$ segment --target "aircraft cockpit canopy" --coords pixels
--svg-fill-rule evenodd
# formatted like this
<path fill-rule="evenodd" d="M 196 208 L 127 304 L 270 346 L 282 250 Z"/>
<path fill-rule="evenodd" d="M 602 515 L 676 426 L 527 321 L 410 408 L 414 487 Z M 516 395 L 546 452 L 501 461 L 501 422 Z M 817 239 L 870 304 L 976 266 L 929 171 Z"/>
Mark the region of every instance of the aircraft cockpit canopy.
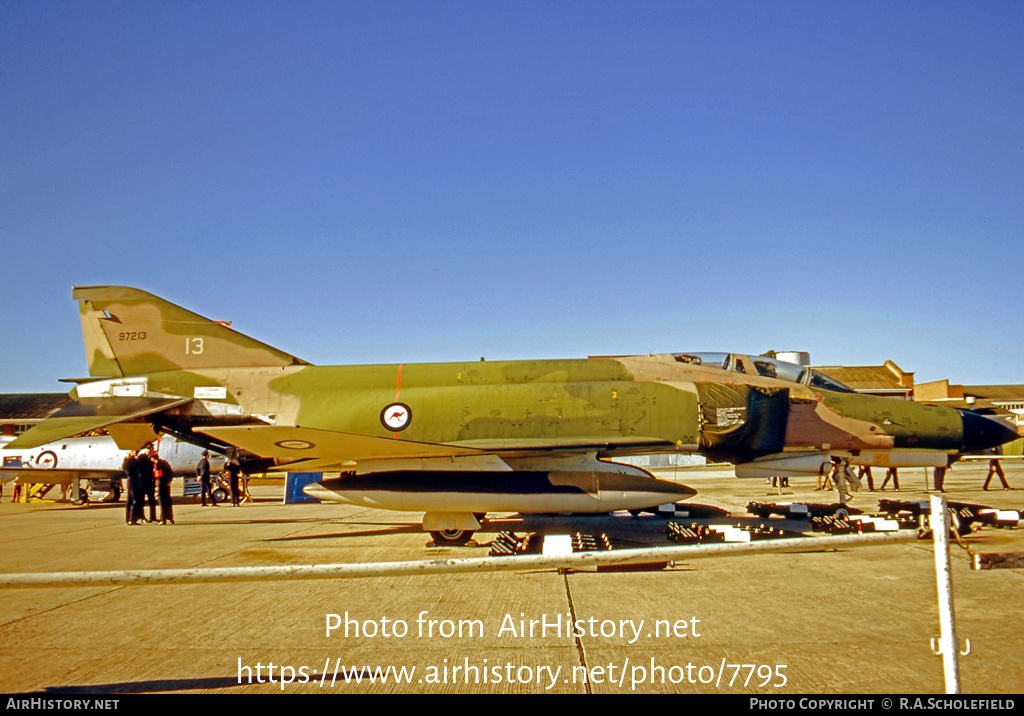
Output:
<path fill-rule="evenodd" d="M 805 369 L 809 375 L 807 383 L 810 387 L 819 388 L 841 392 L 854 393 L 857 392 L 847 386 L 817 371 L 810 369 Z"/>
<path fill-rule="evenodd" d="M 678 362 L 704 366 L 744 374 L 753 373 L 765 377 L 778 379 L 807 385 L 814 388 L 851 393 L 856 392 L 847 386 L 815 370 L 769 357 L 727 353 L 674 353 L 673 356 Z"/>

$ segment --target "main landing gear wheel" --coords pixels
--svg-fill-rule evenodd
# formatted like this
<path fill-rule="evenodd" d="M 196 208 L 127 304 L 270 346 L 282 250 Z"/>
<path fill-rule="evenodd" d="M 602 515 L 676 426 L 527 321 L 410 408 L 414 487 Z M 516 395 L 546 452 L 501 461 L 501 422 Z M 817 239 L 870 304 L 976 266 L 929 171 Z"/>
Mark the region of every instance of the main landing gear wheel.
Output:
<path fill-rule="evenodd" d="M 462 546 L 468 543 L 474 534 L 473 530 L 453 529 L 432 531 L 431 530 L 430 534 L 436 544 L 440 546 Z"/>

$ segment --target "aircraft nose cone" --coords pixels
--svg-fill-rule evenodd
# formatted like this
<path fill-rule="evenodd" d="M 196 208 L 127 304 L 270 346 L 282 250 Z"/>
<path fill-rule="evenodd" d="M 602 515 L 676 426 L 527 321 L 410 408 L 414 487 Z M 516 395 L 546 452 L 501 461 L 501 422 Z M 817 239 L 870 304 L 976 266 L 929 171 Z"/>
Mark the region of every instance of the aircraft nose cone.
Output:
<path fill-rule="evenodd" d="M 963 441 L 962 452 L 974 452 L 989 449 L 1011 441 L 1019 437 L 1017 431 L 1007 423 L 966 410 L 960 410 L 963 424 Z"/>

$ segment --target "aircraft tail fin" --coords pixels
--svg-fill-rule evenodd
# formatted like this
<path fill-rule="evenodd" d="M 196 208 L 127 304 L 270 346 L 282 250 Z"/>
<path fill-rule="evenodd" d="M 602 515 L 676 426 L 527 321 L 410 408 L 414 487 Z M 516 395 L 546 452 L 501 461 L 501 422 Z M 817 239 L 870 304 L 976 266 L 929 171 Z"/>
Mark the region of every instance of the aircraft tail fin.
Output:
<path fill-rule="evenodd" d="M 225 325 L 203 317 L 140 289 L 117 286 L 74 287 L 73 297 L 78 301 L 90 376 L 121 377 L 166 370 L 182 370 L 224 367 L 241 367 L 305 365 L 305 361 L 235 331 Z"/>

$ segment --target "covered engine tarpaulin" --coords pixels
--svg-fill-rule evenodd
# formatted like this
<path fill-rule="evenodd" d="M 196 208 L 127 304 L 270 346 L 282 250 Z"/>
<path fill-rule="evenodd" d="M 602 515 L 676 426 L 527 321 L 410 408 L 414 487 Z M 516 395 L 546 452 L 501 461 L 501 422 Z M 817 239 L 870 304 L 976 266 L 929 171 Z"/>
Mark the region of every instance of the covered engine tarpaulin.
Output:
<path fill-rule="evenodd" d="M 754 456 L 782 451 L 789 405 L 789 390 L 785 388 L 764 388 L 744 385 L 698 382 L 696 386 L 699 398 L 700 414 L 700 430 L 699 443 L 701 451 L 729 459 L 749 459 Z"/>

